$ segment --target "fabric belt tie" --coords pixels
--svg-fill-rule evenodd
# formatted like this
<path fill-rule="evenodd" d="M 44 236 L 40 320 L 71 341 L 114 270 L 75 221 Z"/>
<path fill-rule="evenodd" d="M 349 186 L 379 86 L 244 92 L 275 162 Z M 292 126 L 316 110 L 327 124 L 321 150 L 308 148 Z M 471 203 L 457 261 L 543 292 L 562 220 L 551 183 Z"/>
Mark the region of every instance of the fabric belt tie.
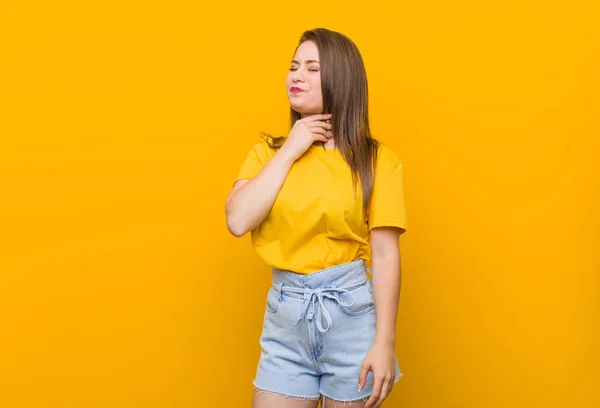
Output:
<path fill-rule="evenodd" d="M 299 318 L 294 325 L 299 324 L 305 316 L 309 320 L 313 319 L 316 310 L 316 322 L 318 330 L 323 333 L 329 331 L 332 325 L 332 319 L 330 314 L 327 310 L 324 303 L 324 298 L 328 298 L 333 300 L 343 306 L 350 306 L 354 304 L 354 300 L 351 293 L 348 289 L 334 287 L 326 288 L 306 289 L 308 288 L 286 287 L 283 282 L 274 286 L 279 288 L 280 300 L 282 292 L 288 292 L 304 294 L 304 299 Z M 340 293 L 348 293 L 350 299 L 350 303 L 344 303 L 340 298 Z M 327 326 L 323 328 L 322 321 L 324 317 Z"/>

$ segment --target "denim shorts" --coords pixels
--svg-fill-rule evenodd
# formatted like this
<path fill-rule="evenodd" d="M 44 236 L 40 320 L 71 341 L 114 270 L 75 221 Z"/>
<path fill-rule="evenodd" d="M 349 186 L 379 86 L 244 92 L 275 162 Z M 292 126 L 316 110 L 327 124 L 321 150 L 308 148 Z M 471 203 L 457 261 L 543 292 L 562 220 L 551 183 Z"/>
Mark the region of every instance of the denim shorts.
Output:
<path fill-rule="evenodd" d="M 359 259 L 354 261 L 307 274 L 301 274 L 274 268 L 272 272 L 272 286 L 268 289 L 262 332 L 260 339 L 261 353 L 253 385 L 259 389 L 298 398 L 319 399 L 321 394 L 338 401 L 352 401 L 371 396 L 374 380 L 372 372 L 368 372 L 366 386 L 358 392 L 358 380 L 363 360 L 374 342 L 376 331 L 376 314 L 371 280 L 367 276 L 364 260 Z M 395 383 L 402 377 L 395 354 L 396 364 Z"/>

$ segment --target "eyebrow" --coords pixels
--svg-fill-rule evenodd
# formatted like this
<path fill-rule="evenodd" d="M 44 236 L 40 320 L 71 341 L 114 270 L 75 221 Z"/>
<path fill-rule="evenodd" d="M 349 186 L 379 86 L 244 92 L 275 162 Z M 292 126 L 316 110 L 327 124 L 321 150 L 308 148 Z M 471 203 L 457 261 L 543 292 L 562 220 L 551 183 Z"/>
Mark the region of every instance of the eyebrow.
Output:
<path fill-rule="evenodd" d="M 321 63 L 317 60 L 306 60 L 307 63 L 313 63 L 311 62 Z M 293 59 L 291 62 L 293 63 L 300 64 L 297 60 Z"/>

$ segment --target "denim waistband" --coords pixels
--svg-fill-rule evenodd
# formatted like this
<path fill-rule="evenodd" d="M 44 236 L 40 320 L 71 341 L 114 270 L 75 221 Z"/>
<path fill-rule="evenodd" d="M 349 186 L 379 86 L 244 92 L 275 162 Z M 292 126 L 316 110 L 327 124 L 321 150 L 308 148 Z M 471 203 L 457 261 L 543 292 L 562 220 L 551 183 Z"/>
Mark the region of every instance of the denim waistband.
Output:
<path fill-rule="evenodd" d="M 365 270 L 371 271 L 367 268 L 363 259 L 358 259 L 351 262 L 327 268 L 308 274 L 301 274 L 276 268 L 272 268 L 272 282 L 277 291 L 280 302 L 284 293 L 290 293 L 303 294 L 303 300 L 300 315 L 295 324 L 299 324 L 303 318 L 311 321 L 316 313 L 316 323 L 319 331 L 326 332 L 330 329 L 333 323 L 331 317 L 324 304 L 324 298 L 329 298 L 343 306 L 351 306 L 354 302 L 350 289 L 351 290 L 364 284 L 368 281 Z M 349 296 L 350 302 L 343 302 L 341 296 L 344 292 Z M 328 325 L 323 328 L 322 321 L 323 317 Z"/>

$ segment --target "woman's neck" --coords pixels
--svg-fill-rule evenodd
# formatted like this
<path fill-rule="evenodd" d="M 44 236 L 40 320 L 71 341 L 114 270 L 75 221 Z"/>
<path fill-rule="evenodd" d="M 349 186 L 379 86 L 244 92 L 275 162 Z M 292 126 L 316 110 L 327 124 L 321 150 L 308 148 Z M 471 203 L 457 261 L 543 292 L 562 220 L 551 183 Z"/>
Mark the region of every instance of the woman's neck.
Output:
<path fill-rule="evenodd" d="M 323 146 L 328 149 L 334 149 L 335 147 L 335 143 L 333 139 L 333 138 L 324 143 L 323 141 Z M 319 113 L 309 113 L 307 114 L 301 113 L 301 118 L 309 117 L 310 116 L 316 115 Z"/>

